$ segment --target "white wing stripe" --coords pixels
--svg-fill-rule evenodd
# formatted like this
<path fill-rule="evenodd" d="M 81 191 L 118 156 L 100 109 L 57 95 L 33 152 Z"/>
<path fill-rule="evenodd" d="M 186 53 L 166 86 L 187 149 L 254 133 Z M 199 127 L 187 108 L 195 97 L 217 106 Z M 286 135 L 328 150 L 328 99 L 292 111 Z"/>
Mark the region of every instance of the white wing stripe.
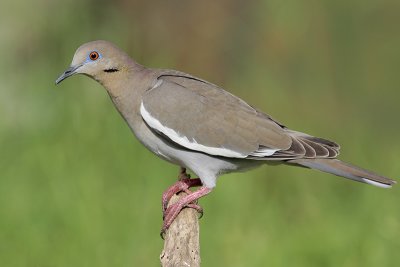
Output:
<path fill-rule="evenodd" d="M 250 155 L 252 156 L 259 157 L 264 157 L 273 155 L 276 152 L 280 150 L 278 149 L 264 149 L 266 148 L 259 150 L 251 153 Z"/>
<path fill-rule="evenodd" d="M 147 124 L 152 128 L 153 128 L 169 137 L 173 141 L 184 147 L 194 150 L 203 152 L 209 154 L 219 156 L 238 158 L 244 158 L 248 156 L 222 147 L 221 148 L 215 147 L 210 147 L 199 144 L 194 140 L 190 141 L 186 136 L 181 136 L 179 133 L 172 129 L 162 125 L 160 121 L 153 117 L 144 107 L 143 103 L 142 101 L 140 108 L 140 112 L 142 117 Z"/>

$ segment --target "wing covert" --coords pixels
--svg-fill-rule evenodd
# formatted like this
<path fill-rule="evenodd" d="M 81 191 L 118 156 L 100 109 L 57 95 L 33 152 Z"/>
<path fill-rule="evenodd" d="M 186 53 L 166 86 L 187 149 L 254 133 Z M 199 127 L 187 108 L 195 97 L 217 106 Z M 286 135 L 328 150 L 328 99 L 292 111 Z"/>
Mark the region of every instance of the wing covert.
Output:
<path fill-rule="evenodd" d="M 153 129 L 163 134 L 176 143 L 189 149 L 217 156 L 240 158 L 245 158 L 254 153 L 259 156 L 269 156 L 280 150 L 287 150 L 291 145 L 292 139 L 281 126 L 264 114 L 259 112 L 240 99 L 212 84 L 194 77 L 179 73 L 167 74 L 160 75 L 155 86 L 145 93 L 142 100 L 140 112 L 145 122 Z M 258 151 L 261 146 L 263 151 Z"/>

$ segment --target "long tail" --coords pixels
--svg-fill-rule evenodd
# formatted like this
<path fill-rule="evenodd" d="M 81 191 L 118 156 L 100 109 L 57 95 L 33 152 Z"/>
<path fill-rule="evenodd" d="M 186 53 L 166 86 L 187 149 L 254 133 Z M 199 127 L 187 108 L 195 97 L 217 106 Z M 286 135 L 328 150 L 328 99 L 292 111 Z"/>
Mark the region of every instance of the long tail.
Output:
<path fill-rule="evenodd" d="M 294 160 L 286 161 L 291 164 L 295 164 L 329 173 L 340 176 L 360 182 L 361 182 L 384 188 L 389 188 L 397 182 L 390 179 L 372 172 L 336 159 L 298 159 Z"/>

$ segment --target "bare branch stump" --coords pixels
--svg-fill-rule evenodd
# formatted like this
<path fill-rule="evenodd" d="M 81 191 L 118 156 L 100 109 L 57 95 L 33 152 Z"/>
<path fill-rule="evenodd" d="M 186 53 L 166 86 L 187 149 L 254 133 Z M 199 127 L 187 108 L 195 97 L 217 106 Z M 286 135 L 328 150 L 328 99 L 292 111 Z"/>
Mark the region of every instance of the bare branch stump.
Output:
<path fill-rule="evenodd" d="M 165 234 L 164 239 L 164 248 L 160 256 L 160 259 L 162 267 L 200 267 L 200 254 L 199 231 L 198 213 L 195 209 L 189 208 L 185 208 L 180 213 Z M 168 206 L 176 202 L 187 194 L 182 192 L 178 195 L 174 195 L 169 202 Z"/>

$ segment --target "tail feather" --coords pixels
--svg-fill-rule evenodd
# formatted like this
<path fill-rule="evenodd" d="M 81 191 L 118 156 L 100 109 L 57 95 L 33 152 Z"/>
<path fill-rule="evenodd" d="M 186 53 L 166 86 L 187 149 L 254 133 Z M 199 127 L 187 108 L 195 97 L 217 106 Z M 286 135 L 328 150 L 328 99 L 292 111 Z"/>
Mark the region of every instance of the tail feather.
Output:
<path fill-rule="evenodd" d="M 395 181 L 367 170 L 361 168 L 336 159 L 296 159 L 287 161 L 288 163 L 293 164 L 299 165 L 310 168 L 315 169 L 360 182 L 361 182 L 384 188 L 389 188 L 397 182 Z"/>

